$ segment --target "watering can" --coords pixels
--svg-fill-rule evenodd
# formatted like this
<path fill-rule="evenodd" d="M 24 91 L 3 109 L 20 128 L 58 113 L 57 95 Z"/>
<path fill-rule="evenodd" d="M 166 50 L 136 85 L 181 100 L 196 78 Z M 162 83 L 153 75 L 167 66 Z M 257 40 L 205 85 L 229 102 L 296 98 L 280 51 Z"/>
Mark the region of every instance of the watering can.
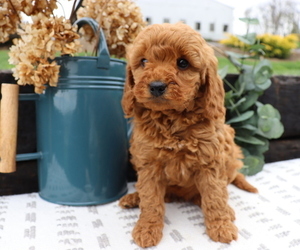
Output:
<path fill-rule="evenodd" d="M 125 61 L 110 58 L 103 32 L 100 28 L 100 40 L 98 48 L 98 56 L 93 57 L 78 56 L 74 57 L 66 56 L 59 57 L 54 60 L 60 65 L 59 80 L 57 87 L 47 87 L 43 94 L 23 94 L 20 100 L 36 100 L 37 152 L 27 154 L 17 155 L 17 161 L 37 159 L 38 163 L 39 193 L 40 197 L 48 201 L 59 204 L 81 206 L 107 203 L 118 199 L 127 192 L 127 185 L 126 176 L 128 164 L 128 150 L 127 121 L 124 117 L 120 102 L 122 97 L 125 78 Z M 89 18 L 83 18 L 76 22 L 79 28 L 87 23 L 96 31 L 99 31 L 97 22 Z"/>

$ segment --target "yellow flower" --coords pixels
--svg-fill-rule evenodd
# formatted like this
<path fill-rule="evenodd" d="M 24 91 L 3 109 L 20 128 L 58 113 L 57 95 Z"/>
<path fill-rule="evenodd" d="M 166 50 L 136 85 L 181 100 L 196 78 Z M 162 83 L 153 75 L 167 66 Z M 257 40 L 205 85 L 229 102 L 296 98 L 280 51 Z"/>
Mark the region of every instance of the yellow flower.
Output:
<path fill-rule="evenodd" d="M 274 49 L 274 54 L 278 56 L 280 56 L 282 53 L 283 52 L 279 49 Z"/>
<path fill-rule="evenodd" d="M 262 44 L 266 47 L 264 47 L 265 50 L 272 51 L 273 47 L 265 43 Z"/>
<path fill-rule="evenodd" d="M 297 41 L 298 38 L 297 35 L 291 34 L 287 36 L 283 37 L 283 36 L 268 34 L 264 34 L 257 37 L 261 40 L 261 43 L 265 45 L 265 49 L 267 53 L 266 55 L 270 57 L 286 58 L 290 55 L 290 51 L 298 46 Z"/>

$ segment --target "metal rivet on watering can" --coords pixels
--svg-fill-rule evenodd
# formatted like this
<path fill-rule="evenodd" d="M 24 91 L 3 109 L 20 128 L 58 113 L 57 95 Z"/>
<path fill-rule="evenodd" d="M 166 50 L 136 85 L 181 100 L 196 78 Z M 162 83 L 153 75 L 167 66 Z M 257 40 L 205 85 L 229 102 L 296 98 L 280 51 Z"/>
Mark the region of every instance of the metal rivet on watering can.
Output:
<path fill-rule="evenodd" d="M 37 125 L 38 151 L 42 153 L 42 157 L 38 160 L 39 164 L 39 174 L 40 196 L 46 200 L 59 204 L 74 205 L 89 205 L 106 203 L 117 199 L 124 195 L 127 191 L 126 173 L 128 160 L 127 122 L 124 117 L 120 102 L 122 97 L 125 78 L 125 61 L 110 58 L 102 30 L 100 30 L 99 57 L 62 57 L 55 59 L 60 66 L 58 87 L 48 87 L 37 101 Z M 79 26 L 91 22 L 96 27 L 95 21 L 86 18 L 75 23 Z"/>

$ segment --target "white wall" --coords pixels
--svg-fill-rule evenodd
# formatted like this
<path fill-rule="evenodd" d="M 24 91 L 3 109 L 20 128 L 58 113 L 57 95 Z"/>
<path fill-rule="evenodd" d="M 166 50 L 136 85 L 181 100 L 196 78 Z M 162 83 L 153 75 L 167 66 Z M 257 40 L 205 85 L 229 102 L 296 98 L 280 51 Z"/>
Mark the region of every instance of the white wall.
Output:
<path fill-rule="evenodd" d="M 218 40 L 225 38 L 225 33 L 232 33 L 233 27 L 233 8 L 213 0 L 136 0 L 137 5 L 141 8 L 144 18 L 151 18 L 151 24 L 165 22 L 165 19 L 168 19 L 170 23 L 175 23 L 179 21 L 183 21 L 196 30 L 196 24 L 198 21 L 201 25 L 200 32 L 205 39 Z M 228 26 L 227 32 L 223 32 L 224 24 Z M 214 26 L 214 31 L 209 30 L 212 23 Z"/>

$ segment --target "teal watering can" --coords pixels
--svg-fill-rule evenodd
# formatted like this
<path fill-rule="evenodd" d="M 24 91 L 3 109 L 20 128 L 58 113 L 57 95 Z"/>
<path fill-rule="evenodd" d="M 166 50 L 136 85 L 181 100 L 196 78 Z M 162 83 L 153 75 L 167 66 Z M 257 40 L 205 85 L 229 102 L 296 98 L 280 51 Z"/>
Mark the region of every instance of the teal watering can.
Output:
<path fill-rule="evenodd" d="M 128 163 L 128 148 L 127 123 L 120 104 L 125 80 L 125 61 L 110 58 L 104 35 L 100 28 L 100 39 L 97 57 L 77 57 L 63 56 L 55 59 L 60 66 L 58 87 L 48 87 L 43 94 L 36 97 L 37 137 L 37 143 L 38 153 L 16 156 L 19 160 L 38 158 L 39 194 L 43 199 L 54 203 L 68 205 L 91 205 L 107 203 L 118 199 L 127 192 L 126 176 Z M 94 31 L 98 31 L 98 25 L 93 19 L 85 18 L 74 23 L 80 27 L 86 24 L 91 25 Z"/>

